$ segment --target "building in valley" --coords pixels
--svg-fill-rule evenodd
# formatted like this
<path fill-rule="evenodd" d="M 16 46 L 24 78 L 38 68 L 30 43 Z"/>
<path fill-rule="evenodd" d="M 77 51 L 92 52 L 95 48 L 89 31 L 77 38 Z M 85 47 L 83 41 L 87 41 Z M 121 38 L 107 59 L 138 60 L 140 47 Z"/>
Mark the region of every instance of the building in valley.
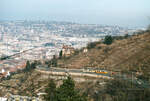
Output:
<path fill-rule="evenodd" d="M 72 47 L 67 45 L 63 45 L 62 50 L 62 56 L 67 57 L 72 55 L 73 53 L 74 55 L 75 49 Z"/>

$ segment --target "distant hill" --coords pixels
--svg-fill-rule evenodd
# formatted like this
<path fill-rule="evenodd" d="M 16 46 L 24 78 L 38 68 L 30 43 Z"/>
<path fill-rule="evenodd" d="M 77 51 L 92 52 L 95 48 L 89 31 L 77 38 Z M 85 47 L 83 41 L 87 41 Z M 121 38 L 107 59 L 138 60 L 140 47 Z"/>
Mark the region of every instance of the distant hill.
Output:
<path fill-rule="evenodd" d="M 110 45 L 106 45 L 101 42 L 96 42 L 96 46 L 94 48 L 90 49 L 89 49 L 87 53 L 85 53 L 82 51 L 79 52 L 79 54 L 75 55 L 72 56 L 67 59 L 61 59 L 58 61 L 58 65 L 61 67 L 74 68 L 80 68 L 89 67 L 96 68 L 96 67 L 104 69 L 113 70 L 122 70 L 126 71 L 131 70 L 142 70 L 140 69 L 145 68 L 144 66 L 145 64 L 150 65 L 150 32 L 146 31 L 148 32 L 143 32 L 139 34 L 131 36 L 130 37 L 119 40 L 114 40 L 114 42 Z"/>

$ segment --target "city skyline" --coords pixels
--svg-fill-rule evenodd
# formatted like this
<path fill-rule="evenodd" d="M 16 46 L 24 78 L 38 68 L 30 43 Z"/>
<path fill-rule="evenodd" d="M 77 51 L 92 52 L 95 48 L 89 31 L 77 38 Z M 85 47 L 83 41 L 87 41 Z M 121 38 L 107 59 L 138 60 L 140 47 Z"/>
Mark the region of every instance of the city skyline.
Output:
<path fill-rule="evenodd" d="M 150 6 L 149 8 L 150 1 L 146 0 L 131 0 L 133 1 L 126 0 L 111 0 L 113 1 L 107 0 L 79 0 L 29 0 L 31 1 L 25 0 L 11 0 L 13 1 L 7 0 L 1 0 L 0 3 L 0 11 L 1 15 L 0 16 L 0 20 L 38 20 L 59 21 L 63 21 L 74 22 L 84 24 L 98 24 L 113 25 L 117 25 L 127 27 L 145 27 L 149 24 L 150 20 L 149 18 L 150 14 Z"/>

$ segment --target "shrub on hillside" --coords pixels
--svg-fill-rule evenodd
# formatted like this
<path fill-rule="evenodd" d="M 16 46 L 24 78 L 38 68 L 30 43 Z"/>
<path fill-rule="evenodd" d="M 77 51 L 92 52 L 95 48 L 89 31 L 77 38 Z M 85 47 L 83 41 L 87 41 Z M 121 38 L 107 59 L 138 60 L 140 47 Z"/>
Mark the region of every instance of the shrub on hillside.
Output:
<path fill-rule="evenodd" d="M 106 93 L 110 95 L 111 95 L 111 96 L 113 100 L 114 101 L 149 101 L 150 99 L 150 89 L 142 88 L 139 87 L 133 83 L 128 80 L 118 79 L 114 78 L 116 79 L 109 81 L 106 85 Z"/>
<path fill-rule="evenodd" d="M 61 59 L 63 55 L 62 49 L 59 53 L 59 58 Z"/>
<path fill-rule="evenodd" d="M 51 60 L 45 61 L 45 64 L 49 66 L 47 67 L 57 67 L 57 64 L 58 58 L 56 58 L 56 55 L 53 55 L 53 58 Z M 59 56 L 59 58 L 60 58 L 60 57 Z"/>
<path fill-rule="evenodd" d="M 93 41 L 91 44 L 90 42 L 87 46 L 88 50 L 89 49 L 95 48 L 96 45 Z"/>
<path fill-rule="evenodd" d="M 56 88 L 56 85 L 53 80 L 50 80 L 48 86 L 45 91 L 46 93 L 46 95 L 44 97 L 46 101 L 87 101 L 87 99 L 85 95 L 81 95 L 75 88 L 75 84 L 71 77 L 69 77 L 65 80 L 63 80 L 63 83 L 64 84 L 60 85 L 60 87 Z"/>
<path fill-rule="evenodd" d="M 48 101 L 57 101 L 56 90 L 56 85 L 54 81 L 55 80 L 50 79 L 52 80 L 49 80 L 48 86 L 45 90 L 46 95 L 44 97 L 45 100 Z"/>
<path fill-rule="evenodd" d="M 105 44 L 109 45 L 112 44 L 113 40 L 113 37 L 109 35 L 107 36 L 105 36 L 104 43 Z"/>
<path fill-rule="evenodd" d="M 87 49 L 91 49 L 96 47 L 96 45 L 102 43 L 99 41 L 95 42 L 92 42 L 87 45 Z"/>

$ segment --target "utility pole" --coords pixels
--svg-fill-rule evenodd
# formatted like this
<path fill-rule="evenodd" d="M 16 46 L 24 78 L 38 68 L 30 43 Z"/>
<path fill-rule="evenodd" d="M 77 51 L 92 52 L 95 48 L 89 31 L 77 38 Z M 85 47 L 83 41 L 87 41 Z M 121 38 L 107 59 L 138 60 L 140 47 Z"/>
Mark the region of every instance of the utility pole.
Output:
<path fill-rule="evenodd" d="M 132 89 L 133 87 L 133 72 L 131 72 L 132 74 Z"/>

